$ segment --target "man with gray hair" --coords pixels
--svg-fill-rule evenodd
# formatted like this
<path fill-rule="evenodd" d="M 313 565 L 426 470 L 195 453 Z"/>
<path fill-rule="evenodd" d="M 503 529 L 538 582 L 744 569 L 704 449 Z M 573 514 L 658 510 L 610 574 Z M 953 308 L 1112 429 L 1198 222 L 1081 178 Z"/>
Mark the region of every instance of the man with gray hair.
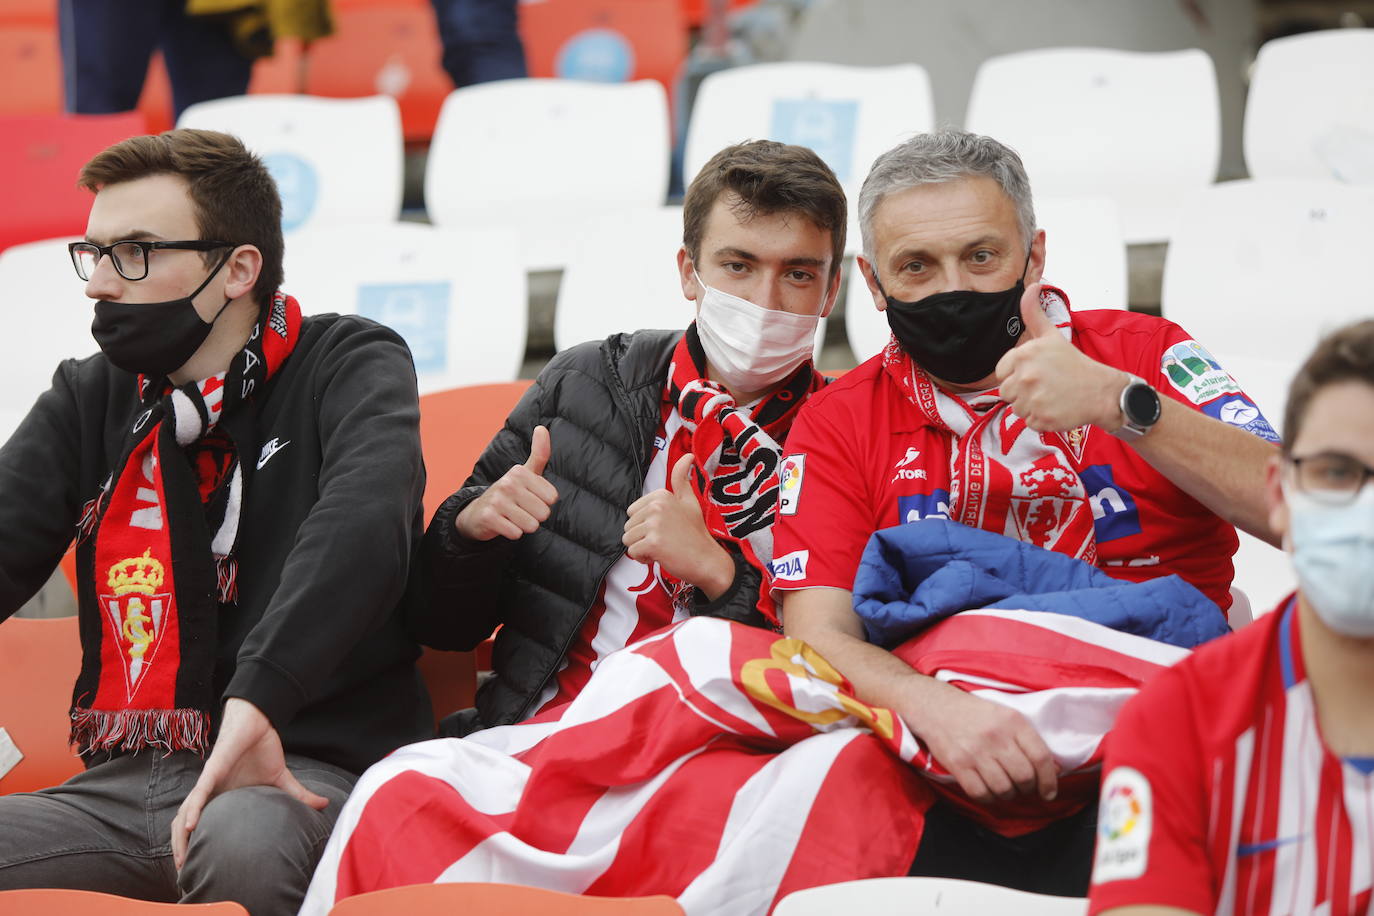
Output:
<path fill-rule="evenodd" d="M 1207 350 L 1171 321 L 1121 310 L 1071 311 L 1064 291 L 1042 284 L 1047 235 L 1036 227 L 1029 184 L 1017 153 L 990 138 L 949 130 L 917 136 L 878 158 L 862 189 L 859 207 L 864 254 L 857 262 L 894 335 L 885 350 L 812 398 L 789 437 L 774 564 L 786 632 L 811 644 L 851 681 L 861 699 L 896 711 L 971 799 L 988 804 L 1055 799 L 1058 773 L 1044 740 L 1021 714 L 921 674 L 867 638 L 851 597 L 860 556 L 873 530 L 928 518 L 949 519 L 1081 559 L 1122 580 L 1139 581 L 1176 573 L 1225 609 L 1230 608 L 1236 526 L 1272 542 L 1263 499 L 1264 470 L 1278 437 L 1257 408 Z M 1093 834 L 1090 810 L 1023 837 L 1007 837 L 940 810 L 931 811 L 914 873 L 989 880 L 1042 892 L 1080 894 L 1086 891 Z"/>

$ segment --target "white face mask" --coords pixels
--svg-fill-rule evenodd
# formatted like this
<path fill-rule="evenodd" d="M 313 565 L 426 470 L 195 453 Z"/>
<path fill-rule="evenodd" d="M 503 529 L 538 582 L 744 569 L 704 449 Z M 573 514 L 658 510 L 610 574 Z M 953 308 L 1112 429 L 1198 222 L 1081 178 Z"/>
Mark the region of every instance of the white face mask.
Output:
<path fill-rule="evenodd" d="M 1327 505 L 1285 483 L 1283 488 L 1290 518 L 1288 545 L 1302 594 L 1323 622 L 1337 633 L 1356 638 L 1374 638 L 1374 486 L 1366 485 L 1348 505 Z"/>
<path fill-rule="evenodd" d="M 718 375 L 720 382 L 733 391 L 754 393 L 764 391 L 783 381 L 798 366 L 813 355 L 815 334 L 820 314 L 804 315 L 768 309 L 705 284 L 694 270 L 694 275 L 705 292 L 699 304 L 696 326 L 707 360 Z"/>

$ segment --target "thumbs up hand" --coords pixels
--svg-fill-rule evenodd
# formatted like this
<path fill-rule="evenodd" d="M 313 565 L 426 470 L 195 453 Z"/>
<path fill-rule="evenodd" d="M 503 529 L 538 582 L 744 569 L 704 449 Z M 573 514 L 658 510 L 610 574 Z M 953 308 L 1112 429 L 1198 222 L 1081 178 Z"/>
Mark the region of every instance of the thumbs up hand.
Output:
<path fill-rule="evenodd" d="M 534 427 L 529 455 L 525 463 L 514 466 L 460 512 L 454 523 L 459 534 L 466 539 L 484 541 L 500 536 L 516 541 L 525 534 L 533 533 L 550 515 L 550 507 L 559 499 L 556 487 L 542 476 L 551 454 L 551 442 L 548 429 L 542 425 Z"/>
<path fill-rule="evenodd" d="M 1130 377 L 1127 373 L 1096 361 L 1082 353 L 1066 338 L 1045 313 L 1040 303 L 1040 283 L 1025 289 L 1019 305 L 1025 329 L 1016 346 L 1002 357 L 995 370 L 1001 399 L 1010 404 L 1013 412 L 1035 430 L 1062 432 L 1092 423 L 1112 431 L 1122 424 L 1118 398 Z"/>
<path fill-rule="evenodd" d="M 695 585 L 712 600 L 727 591 L 734 579 L 735 565 L 729 554 L 711 535 L 706 526 L 701 506 L 691 486 L 692 454 L 685 454 L 677 461 L 670 473 L 671 489 L 661 488 L 645 495 L 629 506 L 622 540 L 630 557 L 646 564 L 658 563 L 663 571 L 682 581 Z"/>

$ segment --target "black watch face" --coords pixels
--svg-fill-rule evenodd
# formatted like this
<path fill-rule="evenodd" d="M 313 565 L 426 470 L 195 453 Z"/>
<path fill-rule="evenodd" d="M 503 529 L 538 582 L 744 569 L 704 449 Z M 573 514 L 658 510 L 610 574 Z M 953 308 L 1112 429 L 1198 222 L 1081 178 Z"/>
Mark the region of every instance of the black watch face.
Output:
<path fill-rule="evenodd" d="M 1157 421 L 1160 413 L 1160 403 L 1158 393 L 1147 385 L 1133 384 L 1125 391 L 1125 401 L 1124 405 L 1129 419 L 1134 423 L 1141 426 L 1149 426 Z"/>

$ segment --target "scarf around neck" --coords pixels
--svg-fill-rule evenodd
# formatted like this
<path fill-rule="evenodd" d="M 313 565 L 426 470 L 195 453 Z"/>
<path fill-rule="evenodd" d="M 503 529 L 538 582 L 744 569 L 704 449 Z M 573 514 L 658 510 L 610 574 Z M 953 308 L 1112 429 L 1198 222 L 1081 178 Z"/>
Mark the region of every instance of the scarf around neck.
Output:
<path fill-rule="evenodd" d="M 213 687 L 219 608 L 237 601 L 237 565 L 234 555 L 242 503 L 253 465 L 239 458 L 256 453 L 256 402 L 253 396 L 267 384 L 290 353 L 299 335 L 302 314 L 295 300 L 277 292 L 224 374 L 174 388 L 165 377 L 138 377 L 139 404 L 117 463 L 96 497 L 86 502 L 78 528 L 78 584 L 83 660 L 73 696 L 71 739 L 83 754 L 93 751 L 135 751 L 145 747 L 206 752 L 217 701 Z"/>
<path fill-rule="evenodd" d="M 950 519 L 1096 564 L 1096 548 L 1091 505 L 1073 459 L 1080 458 L 1088 430 L 1084 426 L 1062 433 L 1038 433 L 1013 413 L 996 388 L 965 395 L 953 395 L 941 390 L 892 338 L 881 355 L 883 369 L 929 424 L 949 435 Z M 1055 287 L 1043 286 L 1039 304 L 1066 339 L 1072 339 L 1072 315 L 1066 295 Z"/>
<path fill-rule="evenodd" d="M 707 378 L 705 355 L 694 322 L 679 341 L 673 356 L 663 407 L 664 420 L 676 408 L 684 422 L 667 449 L 669 474 L 684 453 L 693 455 L 692 487 L 702 508 L 707 529 L 717 541 L 735 546 L 749 565 L 760 571 L 762 579 L 757 609 L 774 626 L 779 621 L 771 597 L 772 524 L 776 517 L 782 444 L 802 404 L 829 381 L 806 360 L 773 391 L 749 407 L 739 407 L 725 388 Z M 681 607 L 692 587 L 684 583 L 674 583 L 674 603 Z"/>

